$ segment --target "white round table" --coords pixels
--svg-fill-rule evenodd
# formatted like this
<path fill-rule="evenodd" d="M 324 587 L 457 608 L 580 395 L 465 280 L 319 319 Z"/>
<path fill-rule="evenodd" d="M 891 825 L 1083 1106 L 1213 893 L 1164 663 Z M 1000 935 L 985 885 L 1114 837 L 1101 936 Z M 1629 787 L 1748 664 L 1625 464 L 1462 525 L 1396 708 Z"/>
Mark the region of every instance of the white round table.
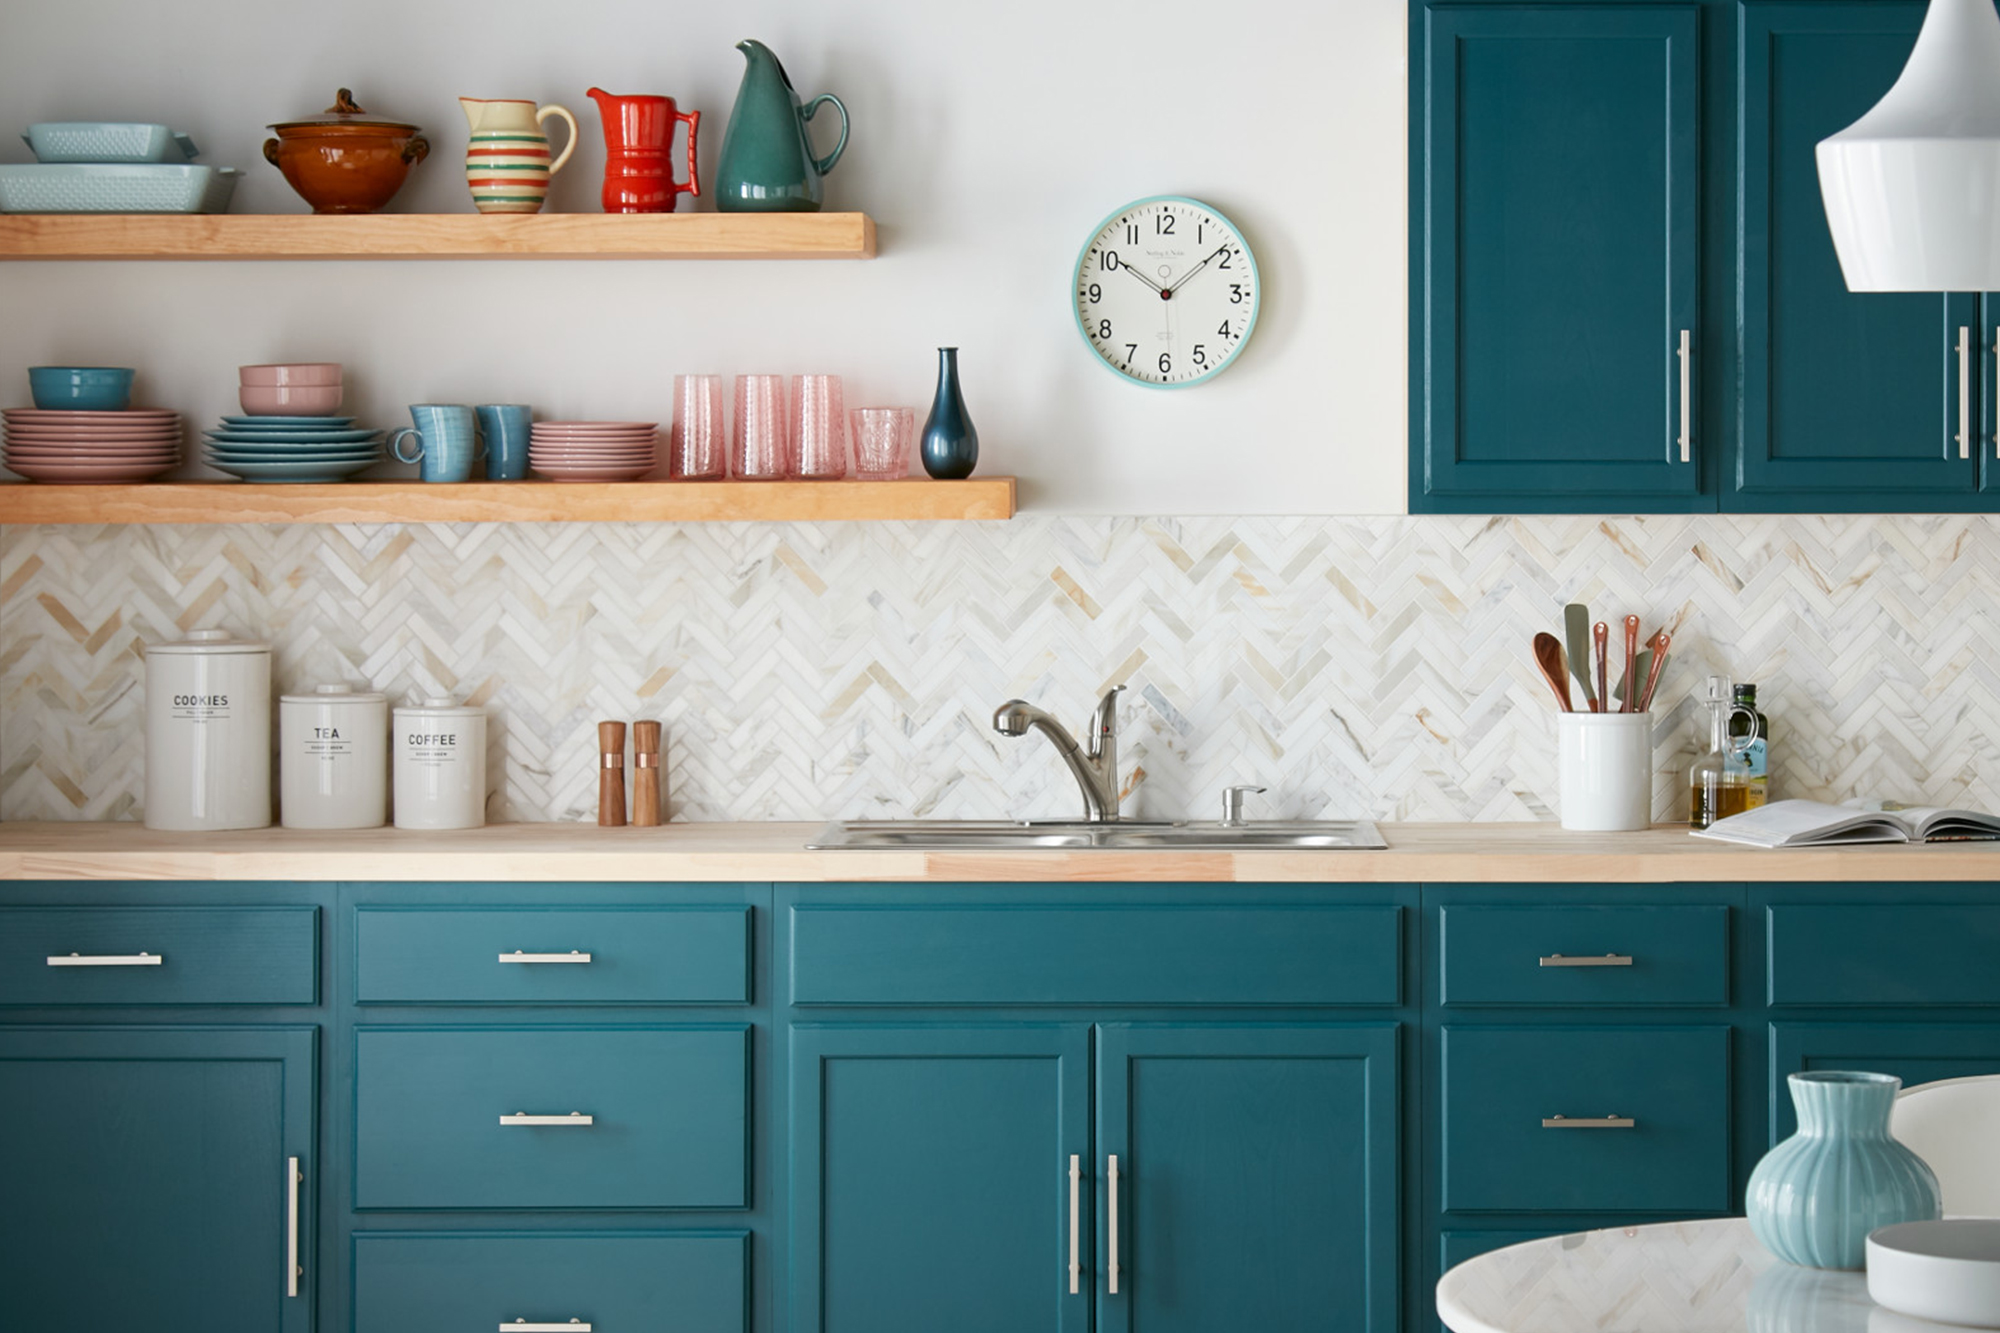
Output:
<path fill-rule="evenodd" d="M 1781 1263 L 1757 1241 L 1744 1218 L 1724 1218 L 1584 1232 L 1513 1245 L 1471 1259 L 1444 1273 L 1435 1291 L 1438 1314 L 1451 1333 L 1951 1333 L 1951 1326 L 1915 1319 L 1876 1306 L 1868 1296 L 1865 1273 L 1805 1269 Z"/>

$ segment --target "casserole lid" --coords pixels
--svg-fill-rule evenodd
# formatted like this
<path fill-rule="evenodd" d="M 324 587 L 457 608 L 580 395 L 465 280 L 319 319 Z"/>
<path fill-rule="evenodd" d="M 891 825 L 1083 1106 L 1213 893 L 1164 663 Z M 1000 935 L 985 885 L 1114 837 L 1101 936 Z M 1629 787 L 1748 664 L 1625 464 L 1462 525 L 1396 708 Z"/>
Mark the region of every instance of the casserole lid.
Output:
<path fill-rule="evenodd" d="M 211 628 L 189 631 L 185 640 L 145 645 L 145 655 L 199 655 L 266 654 L 270 653 L 270 645 L 266 643 L 235 639 L 228 630 Z"/>
<path fill-rule="evenodd" d="M 302 129 L 328 127 L 346 127 L 356 129 L 390 130 L 414 133 L 421 128 L 414 124 L 370 117 L 353 99 L 350 89 L 342 88 L 337 91 L 337 102 L 320 115 L 270 124 L 266 127 L 281 132 Z"/>

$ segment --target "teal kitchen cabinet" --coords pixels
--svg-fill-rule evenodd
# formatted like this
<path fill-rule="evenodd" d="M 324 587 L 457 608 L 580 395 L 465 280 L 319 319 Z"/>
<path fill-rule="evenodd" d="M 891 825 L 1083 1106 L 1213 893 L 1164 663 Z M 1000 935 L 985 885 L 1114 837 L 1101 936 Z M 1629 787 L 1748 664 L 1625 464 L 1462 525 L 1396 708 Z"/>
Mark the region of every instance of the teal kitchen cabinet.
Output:
<path fill-rule="evenodd" d="M 1699 365 L 1706 347 L 1700 308 L 1702 24 L 1716 20 L 1698 4 L 1469 4 L 1413 4 L 1411 43 L 1411 447 L 1409 500 L 1412 513 L 1695 511 L 1715 508 L 1704 474 Z"/>
<path fill-rule="evenodd" d="M 1796 1132 L 1797 1121 L 1786 1081 L 1790 1072 L 1859 1069 L 1898 1076 L 1906 1087 L 1941 1079 L 2000 1074 L 2000 1022 L 1977 1023 L 1914 1021 L 1883 1023 L 1793 1023 L 1780 1021 L 1770 1026 L 1769 1143 L 1774 1144 Z"/>
<path fill-rule="evenodd" d="M 0 1211 L 0 1295 L 8 1328 L 154 1329 L 169 1333 L 305 1333 L 314 1326 L 312 1284 L 303 1270 L 314 1237 L 316 1029 L 309 1027 L 53 1026 L 0 1028 L 0 1175 L 9 1205 Z"/>

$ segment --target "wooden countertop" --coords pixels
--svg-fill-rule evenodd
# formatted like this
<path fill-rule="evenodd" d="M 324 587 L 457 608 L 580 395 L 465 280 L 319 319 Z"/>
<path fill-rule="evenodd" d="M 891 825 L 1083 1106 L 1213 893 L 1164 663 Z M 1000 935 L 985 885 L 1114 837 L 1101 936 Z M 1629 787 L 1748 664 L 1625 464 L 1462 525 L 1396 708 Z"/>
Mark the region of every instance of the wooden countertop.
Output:
<path fill-rule="evenodd" d="M 1029 850 L 807 852 L 802 847 L 823 826 L 803 823 L 674 824 L 653 828 L 602 829 L 586 824 L 508 824 L 461 832 L 265 830 L 212 834 L 158 833 L 135 823 L 0 823 L 0 879 L 49 880 L 687 881 L 1175 881 L 1431 883 L 1754 881 L 2000 881 L 2000 842 L 1770 851 L 1694 839 L 1676 825 L 1630 834 L 1569 834 L 1554 824 L 1381 824 L 1387 851 L 1126 852 Z"/>

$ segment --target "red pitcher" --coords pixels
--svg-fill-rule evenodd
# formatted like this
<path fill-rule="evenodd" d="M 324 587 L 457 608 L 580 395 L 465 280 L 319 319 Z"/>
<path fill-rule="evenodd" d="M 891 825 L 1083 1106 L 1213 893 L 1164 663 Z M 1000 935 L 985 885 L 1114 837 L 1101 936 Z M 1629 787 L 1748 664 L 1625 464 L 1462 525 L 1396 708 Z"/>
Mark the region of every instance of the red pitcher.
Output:
<path fill-rule="evenodd" d="M 698 111 L 681 113 L 672 98 L 653 95 L 616 96 L 594 87 L 586 93 L 599 105 L 607 149 L 602 205 L 606 213 L 673 213 L 681 191 L 700 197 L 697 160 Z M 687 121 L 687 182 L 675 181 L 670 154 L 675 121 Z"/>

